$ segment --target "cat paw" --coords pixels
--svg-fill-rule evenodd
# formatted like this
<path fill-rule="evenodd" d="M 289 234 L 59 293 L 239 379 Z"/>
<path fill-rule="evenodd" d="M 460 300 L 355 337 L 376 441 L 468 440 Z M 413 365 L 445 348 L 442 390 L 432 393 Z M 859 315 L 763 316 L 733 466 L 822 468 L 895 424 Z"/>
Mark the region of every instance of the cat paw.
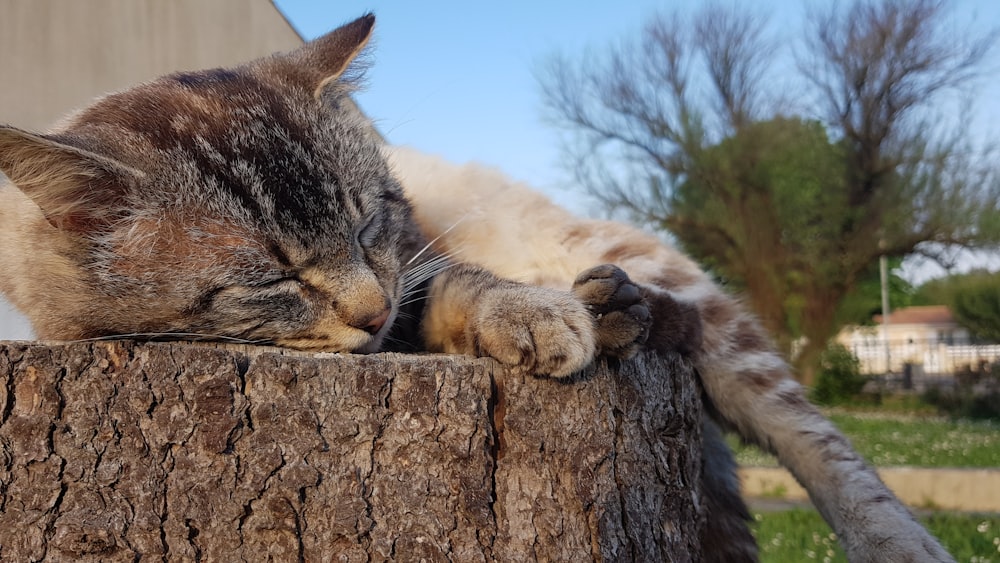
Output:
<path fill-rule="evenodd" d="M 594 322 L 591 313 L 573 295 L 566 292 L 533 286 L 519 286 L 485 295 L 476 315 L 474 330 L 477 352 L 494 358 L 519 372 L 560 378 L 568 376 L 590 364 L 596 355 Z"/>
<path fill-rule="evenodd" d="M 597 329 L 597 343 L 600 354 L 618 358 L 627 358 L 633 355 L 648 338 L 652 321 L 652 316 L 639 288 L 622 269 L 610 264 L 605 264 L 587 270 L 578 275 L 573 285 L 572 292 L 580 299 L 595 318 Z"/>

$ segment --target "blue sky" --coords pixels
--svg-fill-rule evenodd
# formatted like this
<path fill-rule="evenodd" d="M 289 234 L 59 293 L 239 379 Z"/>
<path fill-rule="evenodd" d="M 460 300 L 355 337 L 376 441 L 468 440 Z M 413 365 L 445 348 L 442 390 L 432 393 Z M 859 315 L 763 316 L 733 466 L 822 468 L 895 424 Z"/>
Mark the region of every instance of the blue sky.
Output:
<path fill-rule="evenodd" d="M 359 95 L 359 102 L 394 143 L 411 145 L 458 162 L 473 160 L 498 166 L 513 176 L 548 190 L 558 187 L 563 176 L 558 166 L 557 135 L 541 122 L 540 92 L 533 74 L 543 56 L 558 49 L 577 53 L 591 43 L 603 43 L 635 31 L 644 17 L 652 13 L 662 2 L 643 0 L 586 3 L 561 1 L 465 2 L 454 1 L 432 2 L 394 1 L 371 3 L 279 0 L 275 3 L 303 36 L 310 39 L 371 9 L 377 18 L 372 65 L 368 73 L 367 89 Z"/>
<path fill-rule="evenodd" d="M 313 38 L 370 10 L 377 16 L 374 51 L 366 89 L 358 99 L 393 143 L 411 145 L 457 162 L 473 160 L 495 166 L 550 193 L 571 206 L 580 206 L 559 163 L 558 134 L 543 122 L 539 88 L 534 73 L 543 59 L 556 50 L 575 55 L 636 35 L 644 19 L 659 10 L 692 11 L 703 3 L 698 1 L 630 0 L 626 2 L 573 2 L 566 0 L 489 2 L 392 0 L 375 2 L 337 2 L 306 0 L 275 0 L 278 7 L 305 38 Z M 781 0 L 764 3 L 773 34 L 782 42 L 796 41 L 808 1 Z M 982 85 L 978 99 L 976 126 L 985 131 L 1000 131 L 1000 79 Z M 993 0 L 960 0 L 953 11 L 959 22 L 1000 25 L 1000 2 Z M 990 65 L 1000 77 L 1000 49 L 996 50 Z"/>

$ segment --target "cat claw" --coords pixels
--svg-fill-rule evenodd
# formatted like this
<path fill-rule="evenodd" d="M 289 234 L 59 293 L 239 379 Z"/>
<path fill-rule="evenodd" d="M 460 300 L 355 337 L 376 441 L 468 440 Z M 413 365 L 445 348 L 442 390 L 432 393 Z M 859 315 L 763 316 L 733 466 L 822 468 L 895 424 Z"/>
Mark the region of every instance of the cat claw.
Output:
<path fill-rule="evenodd" d="M 614 265 L 606 264 L 591 268 L 579 274 L 574 282 L 572 290 L 594 316 L 597 329 L 597 341 L 600 354 L 617 358 L 630 358 L 648 338 L 652 321 L 650 310 L 643 298 L 639 286 L 634 283 L 623 270 Z"/>

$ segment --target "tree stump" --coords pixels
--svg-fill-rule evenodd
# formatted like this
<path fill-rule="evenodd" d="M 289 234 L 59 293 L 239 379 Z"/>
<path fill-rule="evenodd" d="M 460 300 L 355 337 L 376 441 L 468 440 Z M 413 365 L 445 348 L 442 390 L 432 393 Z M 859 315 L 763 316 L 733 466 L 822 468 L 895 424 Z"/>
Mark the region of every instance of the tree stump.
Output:
<path fill-rule="evenodd" d="M 602 363 L 569 383 L 512 374 L 491 360 L 439 355 L 310 355 L 266 348 L 118 341 L 64 344 L 9 342 L 0 345 L 0 561 L 76 560 L 337 561 L 401 560 L 456 561 L 589 560 L 698 560 L 701 393 L 689 366 L 678 357 L 641 356 L 610 368 Z"/>

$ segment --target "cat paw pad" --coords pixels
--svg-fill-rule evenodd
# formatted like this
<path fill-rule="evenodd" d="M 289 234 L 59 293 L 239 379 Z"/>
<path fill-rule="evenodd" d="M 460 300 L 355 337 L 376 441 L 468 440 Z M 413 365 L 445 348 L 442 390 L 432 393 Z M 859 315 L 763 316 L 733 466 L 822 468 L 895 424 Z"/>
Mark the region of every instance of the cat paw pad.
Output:
<path fill-rule="evenodd" d="M 652 316 L 639 288 L 624 271 L 614 265 L 606 264 L 589 269 L 581 273 L 574 282 L 572 291 L 595 317 L 597 329 L 597 342 L 601 354 L 619 358 L 631 357 L 647 339 L 652 323 Z"/>

